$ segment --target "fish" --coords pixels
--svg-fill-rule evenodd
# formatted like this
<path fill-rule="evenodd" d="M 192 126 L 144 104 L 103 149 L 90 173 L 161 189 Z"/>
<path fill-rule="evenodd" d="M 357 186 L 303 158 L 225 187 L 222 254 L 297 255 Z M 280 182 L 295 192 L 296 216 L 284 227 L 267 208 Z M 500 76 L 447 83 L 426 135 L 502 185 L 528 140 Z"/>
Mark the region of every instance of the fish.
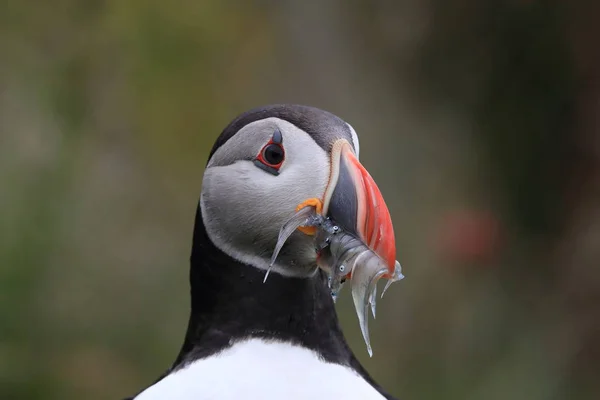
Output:
<path fill-rule="evenodd" d="M 335 221 L 328 217 L 319 214 L 314 206 L 307 206 L 296 211 L 280 229 L 277 242 L 271 258 L 269 267 L 265 275 L 265 281 L 280 251 L 287 240 L 299 227 L 315 227 L 314 242 L 318 267 L 322 269 L 328 273 L 328 285 L 334 302 L 336 301 L 343 286 L 349 280 L 351 284 L 351 292 L 360 327 L 369 355 L 373 355 L 368 326 L 369 318 L 368 312 L 369 307 L 375 319 L 376 312 L 377 283 L 382 278 L 388 279 L 381 296 L 383 296 L 392 283 L 402 280 L 404 277 L 400 263 L 395 260 L 394 271 L 390 273 L 387 263 L 359 237 L 352 233 L 344 231 Z"/>

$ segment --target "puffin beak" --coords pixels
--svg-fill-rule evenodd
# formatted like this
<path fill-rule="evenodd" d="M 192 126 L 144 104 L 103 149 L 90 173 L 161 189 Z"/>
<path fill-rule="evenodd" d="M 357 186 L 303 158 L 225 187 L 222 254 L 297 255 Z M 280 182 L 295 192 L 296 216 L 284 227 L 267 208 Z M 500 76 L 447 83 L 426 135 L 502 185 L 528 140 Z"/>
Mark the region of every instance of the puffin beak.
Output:
<path fill-rule="evenodd" d="M 369 354 L 372 355 L 368 329 L 368 305 L 375 317 L 377 283 L 379 279 L 386 278 L 388 282 L 383 290 L 382 295 L 392 283 L 403 279 L 400 265 L 396 259 L 395 238 L 390 214 L 379 189 L 370 175 L 358 160 L 352 147 L 348 141 L 341 139 L 333 144 L 331 154 L 331 167 L 330 178 L 322 200 L 318 198 L 309 198 L 297 206 L 295 214 L 282 227 L 271 259 L 270 268 L 274 263 L 278 254 L 288 237 L 297 229 L 309 235 L 315 235 L 318 266 L 329 272 L 329 285 L 334 302 L 341 286 L 347 277 L 351 280 L 352 295 L 360 326 Z M 322 250 L 329 249 L 323 258 Z"/>
<path fill-rule="evenodd" d="M 351 144 L 342 138 L 334 143 L 331 154 L 331 171 L 329 183 L 324 196 L 322 214 L 329 217 L 345 231 L 353 233 L 358 237 L 385 262 L 389 271 L 381 277 L 392 278 L 395 270 L 396 258 L 395 240 L 391 216 L 380 191 L 373 179 L 357 158 Z"/>

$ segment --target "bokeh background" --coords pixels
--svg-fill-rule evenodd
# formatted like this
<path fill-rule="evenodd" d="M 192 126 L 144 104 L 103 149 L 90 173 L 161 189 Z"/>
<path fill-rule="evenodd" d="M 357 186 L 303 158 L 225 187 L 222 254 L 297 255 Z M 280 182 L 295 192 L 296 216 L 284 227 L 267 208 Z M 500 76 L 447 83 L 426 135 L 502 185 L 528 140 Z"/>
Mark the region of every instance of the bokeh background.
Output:
<path fill-rule="evenodd" d="M 338 309 L 350 344 L 375 378 L 400 399 L 600 399 L 600 46 L 600 3 L 591 1 L 483 0 L 222 1 L 70 0 L 42 1 L 5 0 L 0 3 L 0 399 L 117 399 L 133 394 L 156 379 L 173 360 L 182 342 L 188 314 L 188 267 L 193 219 L 208 150 L 224 126 L 238 113 L 259 105 L 278 102 L 304 103 L 332 111 L 352 124 L 361 138 L 361 158 L 385 194 L 395 224 L 398 252 L 406 277 L 379 302 L 377 322 L 371 325 L 374 358 L 368 359 L 348 292 L 343 291 Z"/>

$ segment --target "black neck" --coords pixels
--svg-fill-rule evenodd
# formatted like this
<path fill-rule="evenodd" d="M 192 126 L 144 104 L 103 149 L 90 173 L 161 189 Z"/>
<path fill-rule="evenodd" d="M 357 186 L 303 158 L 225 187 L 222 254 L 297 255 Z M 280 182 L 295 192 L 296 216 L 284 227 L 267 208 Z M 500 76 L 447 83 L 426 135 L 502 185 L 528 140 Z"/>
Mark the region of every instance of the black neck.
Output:
<path fill-rule="evenodd" d="M 207 236 L 199 207 L 196 214 L 190 274 L 192 309 L 184 345 L 175 365 L 207 356 L 228 346 L 236 340 L 252 337 L 272 338 L 293 342 L 316 351 L 328 361 L 349 365 L 353 356 L 343 337 L 324 274 L 320 272 L 311 278 L 288 278 L 272 272 L 264 283 L 265 271 L 240 263 L 219 250 Z"/>
<path fill-rule="evenodd" d="M 192 304 L 188 328 L 182 349 L 171 369 L 166 374 L 194 360 L 207 357 L 230 346 L 237 340 L 252 338 L 276 339 L 290 342 L 314 350 L 326 361 L 348 366 L 356 371 L 387 398 L 393 399 L 376 384 L 356 359 L 346 342 L 340 328 L 325 274 L 321 271 L 311 278 L 288 278 L 272 272 L 264 283 L 265 271 L 240 263 L 219 250 L 207 236 L 199 207 L 196 214 L 190 274 Z"/>

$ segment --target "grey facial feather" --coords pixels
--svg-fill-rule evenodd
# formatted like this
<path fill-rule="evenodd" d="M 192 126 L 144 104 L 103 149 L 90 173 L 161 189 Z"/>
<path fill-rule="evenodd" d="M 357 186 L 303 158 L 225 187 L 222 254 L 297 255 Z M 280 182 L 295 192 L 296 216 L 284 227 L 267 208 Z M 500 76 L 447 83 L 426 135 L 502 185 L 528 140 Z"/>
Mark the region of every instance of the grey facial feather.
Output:
<path fill-rule="evenodd" d="M 297 205 L 309 197 L 322 197 L 329 178 L 330 163 L 329 156 L 310 136 L 292 124 L 276 118 L 270 118 L 254 122 L 243 128 L 214 153 L 205 171 L 201 199 L 202 216 L 209 236 L 216 246 L 237 260 L 267 270 L 271 254 L 275 246 L 280 227 L 294 212 Z M 283 250 L 273 271 L 292 276 L 302 276 L 312 273 L 316 267 L 315 254 L 311 238 L 300 232 L 295 232 Z M 278 176 L 270 174 L 255 166 L 252 161 L 271 137 L 277 127 L 283 135 L 285 159 Z"/>
<path fill-rule="evenodd" d="M 274 132 L 278 127 L 275 119 L 268 119 L 254 122 L 248 125 L 241 130 L 223 146 L 217 149 L 209 161 L 207 168 L 218 166 L 224 166 L 229 165 L 237 161 L 248 160 L 253 160 L 257 155 L 265 144 L 270 140 Z"/>
<path fill-rule="evenodd" d="M 200 200 L 203 220 L 209 236 L 215 245 L 235 259 L 257 268 L 268 269 L 272 253 L 276 245 L 279 229 L 294 214 L 296 205 L 311 197 L 322 198 L 329 180 L 330 168 L 330 144 L 341 138 L 348 140 L 358 153 L 358 139 L 352 127 L 331 114 L 323 112 L 316 120 L 309 120 L 307 115 L 286 114 L 286 118 L 293 118 L 297 125 L 277 117 L 253 120 L 234 134 L 229 133 L 213 151 L 204 174 L 203 186 Z M 313 238 L 298 231 L 292 234 L 282 249 L 272 270 L 287 276 L 306 276 L 314 273 L 316 266 L 316 256 Z M 278 175 L 271 174 L 257 167 L 253 161 L 261 150 L 271 139 L 276 129 L 281 132 L 285 154 L 285 158 Z M 297 124 L 310 128 L 311 133 L 300 129 Z M 315 109 L 310 109 L 310 113 L 316 113 Z"/>

